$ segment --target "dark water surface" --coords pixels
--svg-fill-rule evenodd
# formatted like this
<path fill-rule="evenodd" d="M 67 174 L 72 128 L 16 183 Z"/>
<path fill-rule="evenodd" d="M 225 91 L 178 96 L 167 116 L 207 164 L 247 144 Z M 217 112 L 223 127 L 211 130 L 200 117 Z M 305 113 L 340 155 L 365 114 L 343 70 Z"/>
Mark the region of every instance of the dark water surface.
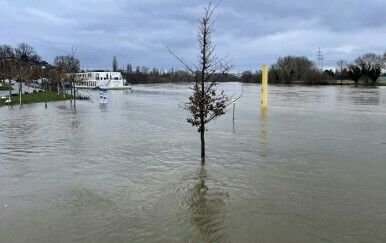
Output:
<path fill-rule="evenodd" d="M 236 123 L 232 126 L 232 106 L 227 114 L 211 125 L 207 134 L 207 165 L 201 168 L 199 155 L 200 151 L 199 135 L 194 128 L 185 122 L 186 113 L 177 106 L 191 93 L 185 85 L 135 85 L 132 92 L 109 92 L 109 105 L 100 108 L 97 93 L 92 93 L 95 103 L 78 101 L 75 111 L 68 102 L 49 103 L 47 111 L 41 103 L 0 109 L 0 242 L 198 242 L 386 242 L 386 88 L 329 87 L 271 86 L 269 90 L 269 109 L 265 112 L 260 111 L 260 85 L 244 85 L 244 95 L 236 104 Z M 240 94 L 241 84 L 232 83 L 222 86 L 231 94 Z"/>

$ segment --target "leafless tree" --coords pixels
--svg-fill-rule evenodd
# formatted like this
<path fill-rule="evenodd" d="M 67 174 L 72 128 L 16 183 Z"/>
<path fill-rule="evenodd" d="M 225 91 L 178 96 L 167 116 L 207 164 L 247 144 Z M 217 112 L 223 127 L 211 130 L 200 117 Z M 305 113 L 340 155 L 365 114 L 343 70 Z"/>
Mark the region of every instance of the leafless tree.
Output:
<path fill-rule="evenodd" d="M 345 69 L 347 73 L 347 68 L 348 64 L 346 60 L 338 60 L 336 64 L 337 66 L 337 75 L 340 79 L 341 81 L 341 83 L 342 85 Z"/>
<path fill-rule="evenodd" d="M 48 77 L 51 83 L 51 85 L 56 85 L 57 87 L 57 92 L 59 96 L 60 90 L 60 85 L 64 85 L 63 84 L 65 73 L 59 68 L 53 68 L 48 71 Z"/>
<path fill-rule="evenodd" d="M 314 68 L 315 64 L 306 57 L 304 56 L 300 57 L 294 56 L 287 56 L 283 57 L 279 57 L 277 63 L 273 65 L 272 66 L 272 72 L 275 72 L 276 76 L 277 82 L 290 84 L 294 81 L 298 81 L 302 79 L 303 75 Z"/>
<path fill-rule="evenodd" d="M 76 73 L 79 72 L 80 68 L 80 62 L 78 58 L 76 58 L 76 49 L 72 48 L 71 52 L 69 54 L 55 57 L 54 62 L 54 66 L 59 70 L 65 74 L 63 77 L 65 81 L 70 83 L 71 85 L 71 92 L 74 96 L 75 97 L 76 95 L 76 83 L 83 81 L 81 80 L 76 78 Z M 74 109 L 76 106 L 75 98 L 74 97 Z"/>
<path fill-rule="evenodd" d="M 356 59 L 355 62 L 358 66 L 364 66 L 368 69 L 375 67 L 375 68 L 382 67 L 384 63 L 383 58 L 381 55 L 377 55 L 374 53 L 366 53 Z"/>
<path fill-rule="evenodd" d="M 74 73 L 79 72 L 80 68 L 80 62 L 75 56 L 76 52 L 72 51 L 72 52 L 66 55 L 59 56 L 55 57 L 54 62 L 54 66 L 61 69 L 62 70 L 67 73 Z"/>
<path fill-rule="evenodd" d="M 20 43 L 15 49 L 15 56 L 18 61 L 24 64 L 28 63 L 31 64 L 38 64 L 40 61 L 41 63 L 41 58 L 36 52 L 33 47 L 25 43 Z"/>
<path fill-rule="evenodd" d="M 0 72 L 3 79 L 8 78 L 10 87 L 9 94 L 11 97 L 12 93 L 12 79 L 18 80 L 19 84 L 19 90 L 20 106 L 22 101 L 21 97 L 22 93 L 22 83 L 29 80 L 32 76 L 34 72 L 34 68 L 38 65 L 41 59 L 37 54 L 34 48 L 25 43 L 20 43 L 15 49 L 8 45 L 2 45 L 0 48 L 0 57 L 1 61 L 0 68 Z"/>
<path fill-rule="evenodd" d="M 181 106 L 191 113 L 187 120 L 187 122 L 196 127 L 201 136 L 201 152 L 202 164 L 205 164 L 205 131 L 207 131 L 207 124 L 211 121 L 226 113 L 226 107 L 229 103 L 229 99 L 224 92 L 219 90 L 218 83 L 231 70 L 232 66 L 226 61 L 226 57 L 220 58 L 215 54 L 215 46 L 211 38 L 215 28 L 214 29 L 215 20 L 213 15 L 218 5 L 213 5 L 210 2 L 203 10 L 203 16 L 197 21 L 198 23 L 197 39 L 199 52 L 198 57 L 198 65 L 190 65 L 181 58 L 177 57 L 173 52 L 169 50 L 173 56 L 174 56 L 183 64 L 193 77 L 193 83 L 191 88 L 193 92 L 188 101 Z"/>
<path fill-rule="evenodd" d="M 19 97 L 20 105 L 22 105 L 22 99 L 21 97 L 23 92 L 22 87 L 23 82 L 29 82 L 34 72 L 35 67 L 39 65 L 41 61 L 41 57 L 37 54 L 33 47 L 25 43 L 20 43 L 15 49 L 15 57 L 16 65 L 14 66 L 15 70 L 16 78 L 18 80 L 19 84 Z"/>
<path fill-rule="evenodd" d="M 355 60 L 355 64 L 361 69 L 362 78 L 367 84 L 369 78 L 373 84 L 375 84 L 378 78 L 381 73 L 381 69 L 384 67 L 385 63 L 384 57 L 380 55 L 377 55 L 373 53 L 367 53 L 360 56 Z"/>

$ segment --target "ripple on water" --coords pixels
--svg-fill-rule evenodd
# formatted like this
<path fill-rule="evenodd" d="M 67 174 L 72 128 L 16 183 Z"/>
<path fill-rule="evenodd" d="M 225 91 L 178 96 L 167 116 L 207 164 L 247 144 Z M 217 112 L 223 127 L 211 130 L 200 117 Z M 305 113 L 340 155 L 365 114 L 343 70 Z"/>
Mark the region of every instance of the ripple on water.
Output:
<path fill-rule="evenodd" d="M 109 105 L 101 110 L 98 104 L 79 102 L 76 110 L 70 107 L 69 102 L 49 104 L 47 111 L 38 105 L 25 106 L 21 109 L 0 109 L 0 201 L 5 200 L 9 206 L 0 210 L 0 233 L 4 242 L 249 242 L 384 242 L 386 209 L 384 148 L 385 134 L 381 128 L 385 123 L 385 107 L 380 105 L 385 89 L 366 90 L 361 88 L 270 86 L 270 108 L 265 112 L 260 112 L 258 102 L 259 85 L 246 85 L 244 96 L 237 102 L 234 127 L 231 112 L 212 123 L 206 136 L 207 154 L 207 165 L 201 169 L 199 159 L 200 141 L 198 132 L 186 122 L 186 113 L 178 109 L 178 100 L 185 100 L 190 91 L 183 86 L 141 86 L 142 92 L 126 94 L 118 92 L 110 93 Z M 234 93 L 240 92 L 240 84 L 224 84 Z M 97 91 L 89 94 L 98 96 Z"/>

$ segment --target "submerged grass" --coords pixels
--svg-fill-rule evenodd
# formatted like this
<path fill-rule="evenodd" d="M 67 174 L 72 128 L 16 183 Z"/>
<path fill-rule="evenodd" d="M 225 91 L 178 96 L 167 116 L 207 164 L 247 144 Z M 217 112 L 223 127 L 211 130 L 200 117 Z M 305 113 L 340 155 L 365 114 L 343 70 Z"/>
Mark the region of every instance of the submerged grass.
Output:
<path fill-rule="evenodd" d="M 22 104 L 41 103 L 46 101 L 49 102 L 58 101 L 69 100 L 73 98 L 74 97 L 68 94 L 65 94 L 65 98 L 62 97 L 64 97 L 63 93 L 51 92 L 47 92 L 47 95 L 43 92 L 38 92 L 34 93 L 22 94 L 21 99 L 22 97 Z M 19 105 L 19 96 L 12 96 L 11 99 L 11 104 L 14 105 Z M 6 99 L 1 99 L 0 102 L 0 107 L 8 105 L 6 102 Z"/>

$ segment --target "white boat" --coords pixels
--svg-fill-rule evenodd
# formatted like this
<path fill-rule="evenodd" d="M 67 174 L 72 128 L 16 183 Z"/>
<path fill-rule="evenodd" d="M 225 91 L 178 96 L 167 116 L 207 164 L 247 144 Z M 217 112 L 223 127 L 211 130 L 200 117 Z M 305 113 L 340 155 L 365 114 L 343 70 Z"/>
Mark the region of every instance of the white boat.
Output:
<path fill-rule="evenodd" d="M 75 73 L 76 83 L 76 87 L 82 89 L 94 89 L 115 90 L 120 90 L 131 89 L 131 86 L 127 85 L 124 85 L 124 81 L 120 72 L 85 72 L 81 73 Z"/>

